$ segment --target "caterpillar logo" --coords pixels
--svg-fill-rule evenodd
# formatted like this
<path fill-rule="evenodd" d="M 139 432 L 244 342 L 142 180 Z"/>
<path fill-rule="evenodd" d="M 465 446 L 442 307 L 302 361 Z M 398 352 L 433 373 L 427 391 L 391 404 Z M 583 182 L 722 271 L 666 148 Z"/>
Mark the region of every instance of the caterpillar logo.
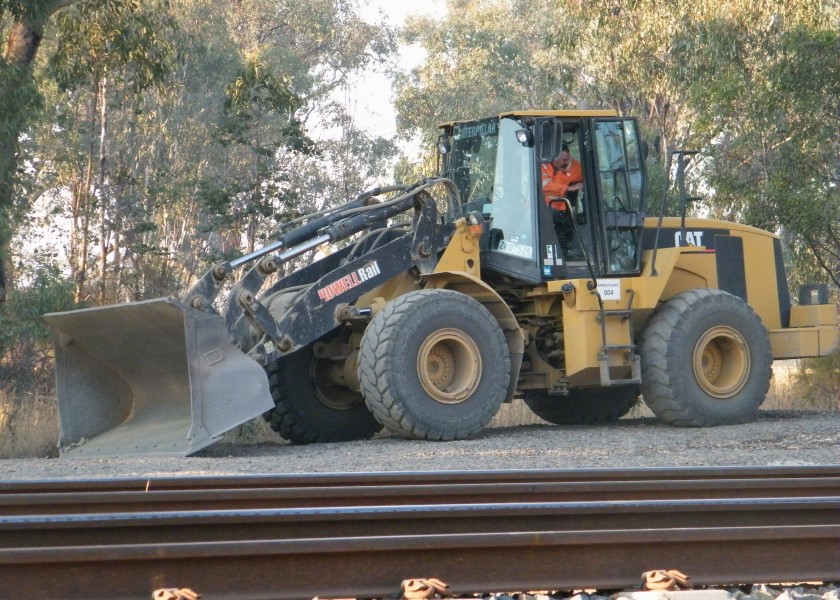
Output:
<path fill-rule="evenodd" d="M 703 239 L 704 231 L 686 231 L 686 243 L 691 246 L 703 246 Z M 677 247 L 681 246 L 681 231 L 676 231 L 674 236 L 675 240 L 675 246 Z"/>
<path fill-rule="evenodd" d="M 318 290 L 318 296 L 323 301 L 329 301 L 368 280 L 381 274 L 381 271 L 377 261 L 373 261 L 366 266 L 358 269 L 323 287 Z"/>

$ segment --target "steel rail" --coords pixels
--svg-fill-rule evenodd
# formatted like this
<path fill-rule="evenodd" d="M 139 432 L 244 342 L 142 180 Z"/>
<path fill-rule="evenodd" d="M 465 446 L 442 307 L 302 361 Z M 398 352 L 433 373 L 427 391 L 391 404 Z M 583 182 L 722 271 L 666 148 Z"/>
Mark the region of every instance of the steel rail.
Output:
<path fill-rule="evenodd" d="M 803 479 L 792 480 L 768 479 L 738 480 L 659 480 L 577 483 L 493 483 L 479 484 L 362 486 L 294 488 L 197 489 L 107 493 L 103 492 L 32 493 L 0 496 L 0 514 L 33 514 L 63 512 L 93 512 L 196 509 L 207 510 L 218 508 L 273 508 L 311 506 L 343 506 L 471 502 L 497 502 L 631 500 L 657 498 L 712 498 L 840 495 L 840 479 L 828 478 Z"/>
<path fill-rule="evenodd" d="M 199 487 L 202 478 L 189 478 L 183 489 L 149 487 L 149 491 L 74 491 L 53 492 L 47 483 L 41 489 L 0 495 L 0 515 L 20 515 L 166 511 L 179 510 L 256 509 L 308 507 L 476 503 L 547 502 L 578 502 L 612 500 L 685 499 L 840 496 L 840 477 L 787 478 L 741 479 L 663 479 L 553 482 L 522 482 L 448 483 L 404 485 L 395 479 L 391 485 L 348 485 L 341 486 L 272 488 Z"/>
<path fill-rule="evenodd" d="M 840 576 L 837 551 L 840 546 L 840 525 L 803 526 L 524 532 L 247 541 L 9 549 L 0 550 L 0 597 L 86 599 L 148 598 L 151 589 L 162 587 L 190 587 L 213 599 L 295 599 L 319 597 L 381 598 L 396 591 L 401 578 L 438 576 L 460 594 L 491 590 L 570 589 L 586 587 L 614 589 L 637 585 L 640 572 L 654 568 L 674 568 L 691 575 L 696 586 L 768 581 L 837 580 Z"/>
<path fill-rule="evenodd" d="M 381 597 L 393 593 L 403 578 L 436 576 L 463 593 L 532 589 L 617 588 L 634 586 L 643 570 L 673 567 L 691 575 L 696 585 L 809 580 L 840 581 L 840 525 L 836 525 L 840 504 L 840 466 L 810 468 L 684 469 L 341 474 L 144 480 L 143 492 L 136 487 L 140 481 L 32 482 L 5 485 L 0 497 L 0 598 L 146 598 L 159 587 L 191 587 L 211 598 Z"/>
<path fill-rule="evenodd" d="M 139 544 L 349 537 L 564 531 L 660 529 L 664 528 L 817 525 L 834 525 L 840 514 L 840 497 L 826 498 L 650 501 L 622 501 L 555 503 L 382 506 L 374 507 L 196 511 L 0 517 L 0 548 L 64 547 L 121 544 Z"/>
<path fill-rule="evenodd" d="M 188 477 L 176 476 L 80 479 L 41 479 L 0 481 L 0 495 L 39 492 L 49 489 L 52 493 L 99 491 L 136 491 L 202 489 L 282 488 L 305 487 L 406 485 L 433 485 L 459 483 L 536 483 L 640 481 L 648 480 L 759 479 L 840 478 L 840 464 L 819 466 L 721 467 L 660 467 L 636 469 L 464 470 L 438 471 L 281 474 Z"/>

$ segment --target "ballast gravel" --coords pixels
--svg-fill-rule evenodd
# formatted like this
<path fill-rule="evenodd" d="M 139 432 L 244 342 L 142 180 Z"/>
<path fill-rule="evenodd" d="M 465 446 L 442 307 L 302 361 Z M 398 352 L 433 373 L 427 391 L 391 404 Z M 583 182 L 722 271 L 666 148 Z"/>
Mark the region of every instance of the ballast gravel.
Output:
<path fill-rule="evenodd" d="M 487 600 L 840 600 L 840 591 L 835 584 L 816 586 L 791 586 L 787 587 L 780 585 L 755 584 L 742 589 L 738 588 L 676 591 L 641 591 L 625 590 L 608 596 L 596 594 L 578 593 L 573 595 L 565 594 L 530 593 L 513 593 L 491 594 Z"/>
<path fill-rule="evenodd" d="M 49 458 L 0 460 L 0 480 L 17 480 L 298 473 L 525 469 L 604 469 L 658 467 L 840 465 L 840 412 L 761 411 L 753 423 L 709 428 L 675 428 L 651 418 L 623 419 L 615 424 L 578 426 L 534 425 L 488 428 L 470 440 L 443 442 L 407 440 L 383 433 L 368 441 L 296 446 L 281 441 L 253 444 L 219 442 L 190 457 Z"/>

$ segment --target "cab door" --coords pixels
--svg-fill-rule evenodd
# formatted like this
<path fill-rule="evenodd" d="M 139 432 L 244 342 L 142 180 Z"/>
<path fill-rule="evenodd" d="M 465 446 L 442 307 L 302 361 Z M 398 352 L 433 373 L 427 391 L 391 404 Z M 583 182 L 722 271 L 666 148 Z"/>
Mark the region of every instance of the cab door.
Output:
<path fill-rule="evenodd" d="M 594 157 L 594 177 L 597 190 L 597 207 L 600 229 L 600 258 L 604 273 L 615 275 L 637 275 L 640 271 L 642 230 L 645 216 L 646 177 L 642 147 L 635 119 L 610 118 L 593 120 L 591 137 Z"/>

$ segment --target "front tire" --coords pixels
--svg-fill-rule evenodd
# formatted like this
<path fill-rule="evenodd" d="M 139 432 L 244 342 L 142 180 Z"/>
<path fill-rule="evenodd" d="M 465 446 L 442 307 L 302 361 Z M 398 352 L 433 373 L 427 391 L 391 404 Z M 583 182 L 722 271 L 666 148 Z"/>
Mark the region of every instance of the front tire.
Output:
<path fill-rule="evenodd" d="M 483 429 L 497 412 L 505 398 L 510 380 L 510 357 L 504 335 L 494 317 L 479 302 L 461 293 L 443 289 L 413 291 L 396 299 L 375 315 L 365 332 L 361 345 L 359 371 L 362 393 L 369 408 L 377 420 L 396 435 L 407 438 L 434 440 L 465 439 Z"/>
<path fill-rule="evenodd" d="M 541 390 L 525 390 L 524 395 L 524 402 L 535 415 L 544 420 L 557 425 L 572 425 L 616 422 L 636 404 L 639 394 L 638 386 L 628 386 L 581 388 L 572 388 L 566 396 L 551 396 Z"/>
<path fill-rule="evenodd" d="M 771 377 L 772 357 L 767 331 L 754 311 L 741 299 L 724 291 L 711 289 L 698 289 L 680 293 L 661 306 L 650 318 L 641 336 L 640 345 L 642 376 L 642 391 L 647 405 L 660 419 L 672 425 L 701 427 L 740 423 L 752 420 L 766 395 Z"/>
<path fill-rule="evenodd" d="M 369 439 L 383 428 L 367 408 L 360 393 L 330 382 L 326 372 L 330 366 L 328 360 L 315 358 L 311 344 L 290 355 L 280 358 L 267 366 L 270 389 L 276 407 L 264 415 L 272 429 L 291 442 L 297 444 L 351 441 Z"/>

